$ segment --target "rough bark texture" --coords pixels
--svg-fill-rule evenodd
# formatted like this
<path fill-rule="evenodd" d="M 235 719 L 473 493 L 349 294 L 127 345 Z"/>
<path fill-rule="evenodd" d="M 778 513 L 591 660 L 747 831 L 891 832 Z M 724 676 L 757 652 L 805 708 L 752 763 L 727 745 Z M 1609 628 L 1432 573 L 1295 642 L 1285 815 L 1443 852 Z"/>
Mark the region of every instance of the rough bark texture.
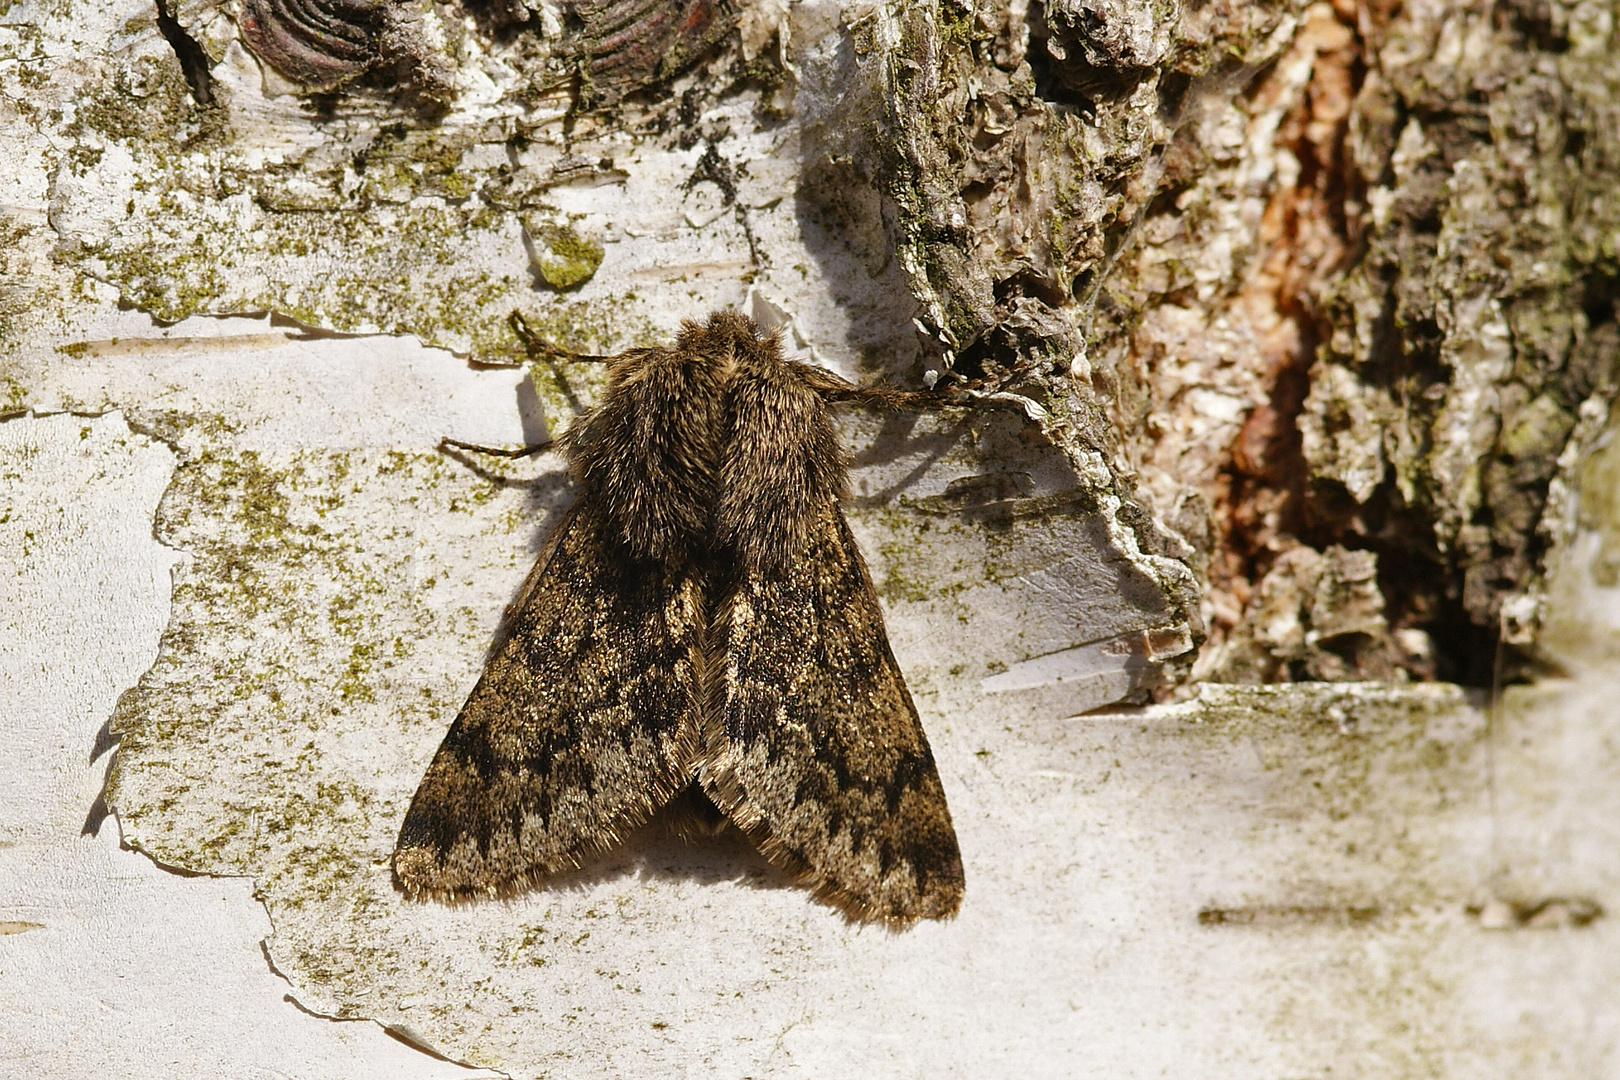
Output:
<path fill-rule="evenodd" d="M 1408 4 L 1391 18 L 1374 8 L 1361 16 L 1369 69 L 1352 106 L 1344 158 L 1345 232 L 1358 257 L 1345 275 L 1320 291 L 1321 347 L 1300 424 L 1309 471 L 1305 503 L 1306 530 L 1376 551 L 1395 625 L 1440 626 L 1452 635 L 1498 630 L 1509 643 L 1529 645 L 1536 630 L 1546 551 L 1564 538 L 1547 502 L 1606 418 L 1620 375 L 1620 197 L 1620 70 L 1614 62 L 1616 8 L 1607 3 Z"/>
<path fill-rule="evenodd" d="M 1414 3 L 1400 7 L 1346 3 L 1299 8 L 1050 3 L 1019 10 L 908 5 L 868 34 L 891 45 L 883 137 L 861 136 L 900 211 L 898 247 L 946 350 L 969 377 L 1017 370 L 1025 394 L 1067 397 L 1079 438 L 1121 456 L 1142 478 L 1148 504 L 1203 554 L 1212 634 L 1197 673 L 1223 679 L 1492 678 L 1495 640 L 1533 644 L 1547 550 L 1559 541 L 1558 513 L 1545 513 L 1606 418 L 1620 360 L 1616 323 L 1620 78 L 1612 61 L 1615 13 L 1611 4 Z"/>

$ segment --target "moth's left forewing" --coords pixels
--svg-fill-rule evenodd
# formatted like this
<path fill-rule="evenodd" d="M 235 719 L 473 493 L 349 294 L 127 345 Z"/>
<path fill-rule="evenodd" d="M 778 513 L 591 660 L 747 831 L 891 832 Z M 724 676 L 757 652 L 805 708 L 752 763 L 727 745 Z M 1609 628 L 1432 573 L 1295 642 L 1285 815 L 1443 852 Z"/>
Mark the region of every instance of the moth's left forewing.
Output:
<path fill-rule="evenodd" d="M 705 573 L 698 563 L 714 498 L 714 445 L 723 372 L 706 357 L 685 348 L 634 350 L 613 360 L 605 396 L 564 438 L 571 468 L 582 489 L 579 500 L 549 540 L 515 606 L 509 627 L 426 772 L 402 823 L 394 860 L 395 881 L 407 894 L 445 899 L 511 893 L 581 864 L 616 845 L 690 785 L 700 748 L 709 607 Z"/>
<path fill-rule="evenodd" d="M 566 516 L 547 545 L 518 600 L 508 635 L 501 641 L 429 766 L 403 820 L 394 858 L 395 881 L 409 895 L 448 900 L 514 892 L 577 866 L 617 844 L 689 784 L 699 746 L 705 609 L 697 572 L 688 564 L 637 564 L 609 541 L 598 501 L 588 496 Z"/>

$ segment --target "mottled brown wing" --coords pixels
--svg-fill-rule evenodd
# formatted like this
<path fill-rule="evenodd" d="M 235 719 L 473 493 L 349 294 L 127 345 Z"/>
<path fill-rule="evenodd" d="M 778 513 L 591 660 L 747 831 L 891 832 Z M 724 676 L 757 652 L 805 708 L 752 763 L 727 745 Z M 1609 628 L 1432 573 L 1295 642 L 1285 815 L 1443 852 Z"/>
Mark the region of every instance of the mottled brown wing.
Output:
<path fill-rule="evenodd" d="M 888 644 L 882 614 L 863 561 L 840 511 L 833 504 L 816 513 L 807 555 L 768 574 L 743 570 L 727 589 L 717 610 L 713 654 L 716 703 L 704 727 L 704 790 L 779 868 L 805 881 L 854 918 L 898 925 L 956 914 L 963 891 L 963 869 L 946 799 L 919 717 Z"/>
<path fill-rule="evenodd" d="M 691 782 L 699 747 L 699 704 L 702 699 L 701 645 L 706 619 L 701 582 L 692 567 L 631 560 L 607 540 L 602 513 L 587 500 L 570 513 L 551 538 L 524 587 L 508 630 L 424 776 L 404 820 L 393 861 L 396 884 L 409 894 L 445 898 L 515 891 L 610 848 Z"/>

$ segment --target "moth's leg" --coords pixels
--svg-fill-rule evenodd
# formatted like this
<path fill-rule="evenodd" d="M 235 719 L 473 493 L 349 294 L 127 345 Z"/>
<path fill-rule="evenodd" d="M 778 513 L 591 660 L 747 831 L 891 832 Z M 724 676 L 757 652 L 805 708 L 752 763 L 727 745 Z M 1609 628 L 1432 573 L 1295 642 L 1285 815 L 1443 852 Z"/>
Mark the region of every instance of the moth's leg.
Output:
<path fill-rule="evenodd" d="M 554 445 L 555 440 L 548 439 L 544 442 L 517 447 L 499 447 L 465 442 L 447 437 L 440 439 L 439 450 L 451 448 L 511 459 L 518 459 L 534 455 Z"/>
<path fill-rule="evenodd" d="M 585 412 L 587 408 L 581 401 L 560 365 L 566 363 L 611 363 L 624 354 L 609 355 L 572 352 L 546 340 L 533 330 L 519 311 L 514 310 L 508 317 L 508 323 L 530 357 L 544 361 L 550 368 L 557 387 L 566 399 L 573 413 L 577 416 Z"/>
<path fill-rule="evenodd" d="M 554 364 L 558 362 L 609 362 L 616 359 L 618 355 L 590 354 L 570 351 L 546 340 L 533 330 L 519 311 L 515 310 L 508 316 L 508 324 L 523 345 L 529 356 L 547 361 Z"/>
<path fill-rule="evenodd" d="M 570 354 L 543 340 L 529 326 L 519 311 L 513 310 L 508 317 L 509 324 L 530 357 L 544 357 L 553 362 L 560 358 L 570 358 L 587 360 L 606 359 L 592 356 Z M 444 436 L 438 445 L 439 450 L 456 449 L 510 459 L 518 459 L 532 456 L 553 445 L 554 440 L 514 447 L 500 447 L 471 443 Z M 524 365 L 516 362 L 474 361 L 479 368 L 516 368 Z M 573 395 L 563 383 L 565 391 L 573 402 Z M 575 401 L 576 413 L 584 410 Z"/>

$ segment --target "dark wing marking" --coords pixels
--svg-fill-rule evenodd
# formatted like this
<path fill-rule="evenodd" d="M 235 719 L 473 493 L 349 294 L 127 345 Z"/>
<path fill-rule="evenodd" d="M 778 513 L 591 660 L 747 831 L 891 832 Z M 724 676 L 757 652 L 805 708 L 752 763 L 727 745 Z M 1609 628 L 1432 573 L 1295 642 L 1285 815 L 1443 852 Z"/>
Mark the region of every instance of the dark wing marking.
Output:
<path fill-rule="evenodd" d="M 805 881 L 854 918 L 898 925 L 956 914 L 963 891 L 963 870 L 945 796 L 919 717 L 890 649 L 872 583 L 840 510 L 829 504 L 816 513 L 806 554 L 769 573 L 740 569 L 717 608 L 711 666 L 715 669 L 701 778 L 706 792 L 779 868 Z"/>
<path fill-rule="evenodd" d="M 586 499 L 559 525 L 526 582 L 509 629 L 429 767 L 404 819 L 393 862 L 396 883 L 409 894 L 448 899 L 476 894 L 515 892 L 554 872 L 572 868 L 614 845 L 690 783 L 698 756 L 705 611 L 701 580 L 691 564 L 663 565 L 627 558 L 592 499 Z"/>

